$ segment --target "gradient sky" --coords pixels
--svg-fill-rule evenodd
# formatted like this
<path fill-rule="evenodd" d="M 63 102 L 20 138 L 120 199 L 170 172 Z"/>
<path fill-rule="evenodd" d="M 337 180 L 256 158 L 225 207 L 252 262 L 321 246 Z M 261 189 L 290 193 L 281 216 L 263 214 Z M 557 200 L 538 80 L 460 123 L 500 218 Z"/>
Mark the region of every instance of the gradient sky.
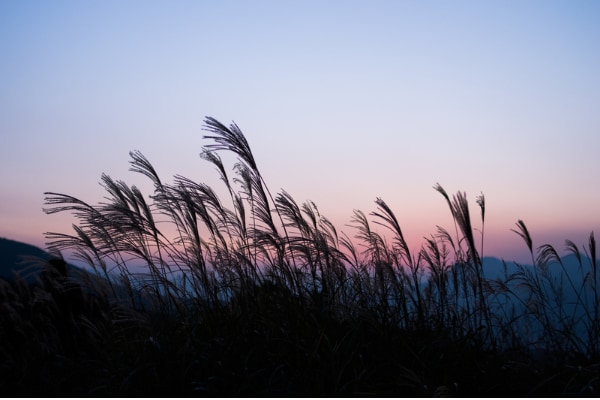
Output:
<path fill-rule="evenodd" d="M 285 188 L 299 202 L 309 199 L 342 230 L 353 235 L 348 225 L 354 208 L 373 212 L 375 197 L 381 197 L 394 209 L 411 247 L 418 249 L 422 237 L 434 233 L 437 225 L 453 228 L 445 201 L 432 187 L 437 181 L 450 193 L 466 191 L 477 218 L 475 199 L 482 191 L 487 202 L 485 254 L 526 262 L 524 243 L 511 230 L 519 218 L 527 223 L 536 246 L 548 242 L 562 249 L 565 238 L 583 244 L 592 230 L 600 235 L 600 1 L 197 1 L 1 1 L 0 11 L 0 236 L 43 246 L 45 231 L 70 231 L 71 217 L 43 214 L 43 191 L 67 193 L 92 203 L 102 201 L 101 173 L 144 187 L 144 177 L 128 172 L 129 150 L 139 149 L 150 159 L 165 181 L 177 173 L 219 187 L 213 167 L 200 159 L 203 117 L 212 116 L 228 124 L 234 120 L 246 135 L 272 192 Z"/>

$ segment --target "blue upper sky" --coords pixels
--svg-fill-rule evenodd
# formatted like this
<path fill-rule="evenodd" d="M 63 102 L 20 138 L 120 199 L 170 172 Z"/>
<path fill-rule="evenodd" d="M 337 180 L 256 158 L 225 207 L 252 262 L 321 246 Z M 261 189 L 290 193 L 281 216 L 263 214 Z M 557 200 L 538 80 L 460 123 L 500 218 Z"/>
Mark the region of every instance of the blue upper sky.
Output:
<path fill-rule="evenodd" d="M 93 203 L 102 200 L 103 192 L 98 183 L 101 172 L 143 186 L 143 179 L 128 172 L 128 151 L 138 149 L 145 153 L 165 179 L 177 173 L 218 186 L 213 168 L 197 158 L 203 144 L 201 122 L 207 114 L 227 123 L 234 120 L 246 134 L 262 170 L 273 191 L 284 188 L 299 201 L 310 199 L 343 230 L 353 234 L 347 226 L 353 209 L 374 210 L 373 200 L 380 195 L 394 209 L 411 243 L 418 248 L 421 237 L 451 223 L 443 199 L 431 188 L 437 181 L 450 192 L 466 191 L 472 202 L 483 191 L 487 201 L 487 243 L 490 253 L 509 259 L 521 257 L 524 246 L 510 229 L 523 218 L 539 243 L 549 241 L 559 247 L 567 237 L 581 244 L 591 230 L 600 231 L 600 194 L 598 156 L 600 129 L 600 1 L 581 1 L 147 1 L 5 1 L 0 3 L 0 181 L 0 236 L 42 244 L 45 230 L 69 230 L 71 219 L 42 214 L 43 191 L 70 193 Z"/>

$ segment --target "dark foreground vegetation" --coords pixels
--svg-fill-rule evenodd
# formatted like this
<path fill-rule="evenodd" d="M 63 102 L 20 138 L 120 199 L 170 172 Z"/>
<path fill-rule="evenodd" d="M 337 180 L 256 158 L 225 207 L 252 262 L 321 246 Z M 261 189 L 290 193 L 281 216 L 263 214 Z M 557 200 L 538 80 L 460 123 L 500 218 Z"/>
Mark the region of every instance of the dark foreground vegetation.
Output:
<path fill-rule="evenodd" d="M 418 252 L 412 253 L 393 212 L 382 199 L 376 199 L 376 210 L 368 215 L 356 210 L 352 218 L 353 239 L 338 231 L 311 201 L 299 205 L 285 190 L 272 195 L 259 171 L 246 139 L 235 124 L 228 127 L 209 117 L 206 122 L 208 144 L 200 156 L 217 168 L 227 197 L 222 200 L 210 186 L 176 175 L 172 184 L 163 182 L 147 159 L 140 152 L 132 152 L 131 169 L 154 182 L 154 193 L 148 199 L 134 186 L 102 176 L 108 197 L 96 206 L 64 194 L 46 193 L 47 213 L 71 212 L 77 220 L 72 233 L 48 233 L 48 249 L 58 255 L 50 261 L 39 261 L 42 271 L 33 281 L 20 277 L 0 280 L 0 391 L 3 395 L 40 396 L 597 396 L 600 385 L 600 305 L 594 233 L 583 248 L 567 240 L 566 247 L 575 263 L 567 263 L 550 244 L 535 247 L 524 223 L 518 220 L 515 230 L 531 251 L 532 265 L 505 264 L 493 277 L 483 266 L 484 196 L 476 198 L 480 223 L 473 227 L 465 193 L 450 196 L 439 184 L 435 188 L 448 205 L 456 225 L 433 233 Z M 59 250 L 93 272 L 74 276 Z M 223 150 L 237 155 L 232 178 L 219 155 Z M 376 233 L 373 223 L 389 229 L 388 237 Z"/>

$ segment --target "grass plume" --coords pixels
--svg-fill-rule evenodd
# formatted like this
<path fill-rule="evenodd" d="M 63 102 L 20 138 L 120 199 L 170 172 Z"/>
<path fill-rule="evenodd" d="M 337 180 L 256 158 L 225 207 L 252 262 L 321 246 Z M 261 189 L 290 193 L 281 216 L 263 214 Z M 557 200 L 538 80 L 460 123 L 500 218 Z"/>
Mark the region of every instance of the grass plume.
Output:
<path fill-rule="evenodd" d="M 523 239 L 531 255 L 531 266 L 504 263 L 504 276 L 489 277 L 484 260 L 485 199 L 483 193 L 474 200 L 480 210 L 481 228 L 475 228 L 466 192 L 449 195 L 439 183 L 433 188 L 446 200 L 455 228 L 438 227 L 415 252 L 394 212 L 381 197 L 370 214 L 356 209 L 350 219 L 351 235 L 337 229 L 312 201 L 298 202 L 285 189 L 272 195 L 240 128 L 207 117 L 201 159 L 214 167 L 227 192 L 223 199 L 208 185 L 177 174 L 170 183 L 160 177 L 150 161 L 139 151 L 130 152 L 130 170 L 153 184 L 154 192 L 145 196 L 138 187 L 102 174 L 101 182 L 108 196 L 96 205 L 55 191 L 46 193 L 45 210 L 48 214 L 69 213 L 76 219 L 71 233 L 47 232 L 48 250 L 67 254 L 91 271 L 83 280 L 63 271 L 66 262 L 59 258 L 43 265 L 47 273 L 36 283 L 0 281 L 2 308 L 2 388 L 4 393 L 115 396 L 165 395 L 198 396 L 432 396 L 436 395 L 481 396 L 595 395 L 600 354 L 600 313 L 596 245 L 593 231 L 584 249 L 567 240 L 566 248 L 578 264 L 574 270 L 549 243 L 536 248 L 524 222 L 520 219 L 514 232 Z M 225 166 L 221 154 L 230 151 L 238 158 L 232 167 Z M 378 233 L 373 227 L 382 225 L 390 236 Z"/>

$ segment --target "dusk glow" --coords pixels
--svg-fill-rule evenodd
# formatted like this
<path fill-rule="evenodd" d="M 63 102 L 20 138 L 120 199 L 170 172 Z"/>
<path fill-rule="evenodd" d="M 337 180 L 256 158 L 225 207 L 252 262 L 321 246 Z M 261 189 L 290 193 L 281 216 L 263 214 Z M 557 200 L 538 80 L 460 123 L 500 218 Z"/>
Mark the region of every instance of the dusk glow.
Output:
<path fill-rule="evenodd" d="M 464 190 L 470 202 L 474 228 L 481 229 L 480 213 L 474 199 L 482 193 L 486 196 L 485 255 L 528 262 L 526 247 L 512 230 L 519 219 L 525 220 L 536 246 L 548 242 L 562 250 L 565 238 L 583 245 L 592 230 L 600 235 L 600 193 L 598 159 L 600 144 L 600 2 L 594 1 L 411 2 L 407 1 L 344 2 L 218 1 L 135 2 L 7 1 L 0 3 L 0 166 L 0 236 L 44 247 L 44 231 L 68 231 L 75 220 L 66 215 L 45 215 L 42 210 L 45 191 L 69 194 L 95 204 L 106 196 L 98 183 L 102 173 L 140 187 L 149 196 L 152 186 L 141 176 L 128 171 L 129 151 L 137 149 L 147 156 L 166 182 L 177 173 L 224 191 L 213 166 L 200 158 L 203 118 L 211 115 L 227 125 L 233 120 L 246 135 L 263 176 L 272 191 L 286 190 L 299 202 L 311 199 L 338 229 L 353 237 L 350 221 L 354 208 L 367 214 L 376 209 L 374 200 L 381 196 L 397 215 L 410 246 L 418 250 L 423 238 L 435 233 L 437 224 L 453 230 L 451 214 L 442 196 L 432 188 L 438 182 L 451 194 Z M 234 158 L 224 160 L 232 168 Z"/>

